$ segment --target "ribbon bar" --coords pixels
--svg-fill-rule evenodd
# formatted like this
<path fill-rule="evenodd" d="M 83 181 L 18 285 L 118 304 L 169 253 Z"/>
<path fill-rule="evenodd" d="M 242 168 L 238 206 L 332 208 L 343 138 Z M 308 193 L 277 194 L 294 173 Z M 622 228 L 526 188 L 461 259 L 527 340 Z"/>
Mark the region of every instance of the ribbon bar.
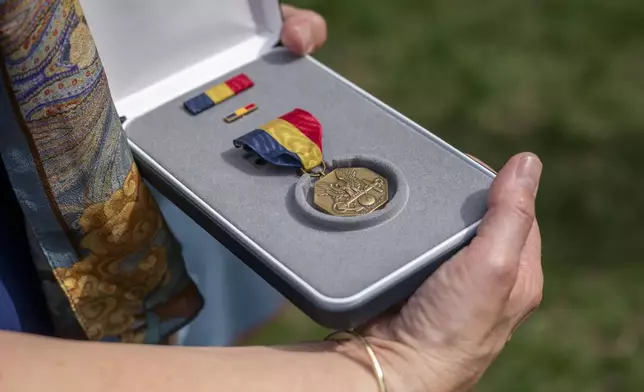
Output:
<path fill-rule="evenodd" d="M 225 117 L 224 116 L 224 121 L 228 123 L 230 123 L 239 119 L 242 117 L 247 115 L 257 110 L 257 105 L 253 103 L 250 104 L 236 110 L 232 113 Z"/>
<path fill-rule="evenodd" d="M 184 106 L 191 114 L 195 115 L 213 107 L 218 104 L 254 86 L 253 82 L 249 77 L 244 74 L 240 74 L 224 82 L 209 89 L 203 93 L 184 102 Z"/>
<path fill-rule="evenodd" d="M 238 138 L 233 141 L 235 147 L 243 147 L 253 151 L 264 160 L 278 166 L 300 167 L 308 171 L 322 164 L 322 127 L 319 121 L 310 113 L 301 109 L 295 109 Z"/>

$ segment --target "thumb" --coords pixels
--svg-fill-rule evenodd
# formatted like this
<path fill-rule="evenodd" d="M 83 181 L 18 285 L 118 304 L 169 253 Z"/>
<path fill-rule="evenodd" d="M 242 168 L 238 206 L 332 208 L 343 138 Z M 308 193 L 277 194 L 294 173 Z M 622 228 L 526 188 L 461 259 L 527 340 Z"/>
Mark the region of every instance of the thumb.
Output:
<path fill-rule="evenodd" d="M 467 249 L 467 253 L 479 261 L 478 265 L 486 270 L 499 272 L 503 275 L 516 275 L 521 253 L 535 219 L 535 200 L 542 169 L 542 165 L 538 157 L 530 153 L 524 153 L 513 156 L 501 170 L 495 179 L 490 190 L 488 202 L 488 210 L 482 220 L 478 229 L 477 234 Z"/>
<path fill-rule="evenodd" d="M 327 38 L 327 29 L 326 22 L 320 14 L 310 10 L 304 10 L 288 5 L 282 5 L 282 9 L 284 17 L 283 28 L 281 36 L 282 43 L 293 52 L 299 55 L 305 55 L 310 54 L 323 45 Z"/>

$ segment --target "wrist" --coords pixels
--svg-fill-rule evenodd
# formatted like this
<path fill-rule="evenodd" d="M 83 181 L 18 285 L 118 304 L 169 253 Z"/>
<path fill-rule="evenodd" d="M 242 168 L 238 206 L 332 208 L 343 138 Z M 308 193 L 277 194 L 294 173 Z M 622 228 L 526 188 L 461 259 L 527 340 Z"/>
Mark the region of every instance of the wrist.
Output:
<path fill-rule="evenodd" d="M 386 377 L 388 392 L 449 392 L 441 387 L 439 374 L 436 367 L 430 365 L 429 361 L 425 358 L 415 349 L 398 342 L 370 336 L 366 337 L 379 359 Z"/>
<path fill-rule="evenodd" d="M 338 362 L 347 375 L 348 380 L 345 386 L 347 390 L 359 392 L 379 392 L 379 387 L 377 378 L 373 370 L 371 361 L 361 342 L 352 340 L 337 342 L 326 342 L 331 345 L 331 350 L 337 357 Z"/>
<path fill-rule="evenodd" d="M 394 340 L 390 340 L 374 337 L 367 338 L 383 364 L 383 370 L 391 382 L 388 382 L 389 392 L 456 392 L 471 391 L 491 362 L 493 357 L 487 353 L 476 354 L 451 348 L 439 347 L 418 349 L 417 344 L 405 344 Z"/>
<path fill-rule="evenodd" d="M 428 365 L 415 349 L 406 346 L 400 343 L 369 336 L 364 336 L 375 353 L 383 373 L 387 392 L 448 392 L 441 388 L 435 369 Z M 361 376 L 368 375 L 369 383 L 362 382 L 360 390 L 379 392 L 379 387 L 376 374 L 373 369 L 371 359 L 363 343 L 356 339 L 340 342 L 336 347 L 335 350 L 362 368 Z"/>

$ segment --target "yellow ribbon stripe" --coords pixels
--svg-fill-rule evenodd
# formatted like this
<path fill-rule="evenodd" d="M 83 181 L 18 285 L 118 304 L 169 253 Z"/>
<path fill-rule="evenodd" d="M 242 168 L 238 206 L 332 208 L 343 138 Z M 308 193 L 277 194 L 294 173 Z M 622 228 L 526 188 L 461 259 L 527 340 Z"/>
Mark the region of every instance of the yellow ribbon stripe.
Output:
<path fill-rule="evenodd" d="M 213 87 L 205 92 L 206 95 L 216 104 L 217 104 L 235 95 L 234 91 L 230 87 L 224 83 L 218 85 Z"/>
<path fill-rule="evenodd" d="M 291 152 L 296 154 L 300 159 L 303 169 L 309 171 L 322 163 L 322 153 L 320 149 L 317 145 L 290 123 L 281 119 L 276 119 L 264 125 L 260 128 L 273 137 L 278 143 Z"/>

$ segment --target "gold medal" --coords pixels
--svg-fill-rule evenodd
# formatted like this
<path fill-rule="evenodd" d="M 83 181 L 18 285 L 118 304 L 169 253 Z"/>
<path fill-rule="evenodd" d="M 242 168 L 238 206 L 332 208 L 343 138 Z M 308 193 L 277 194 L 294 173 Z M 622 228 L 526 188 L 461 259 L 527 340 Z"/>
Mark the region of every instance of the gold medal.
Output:
<path fill-rule="evenodd" d="M 337 216 L 356 216 L 368 214 L 385 205 L 388 200 L 388 184 L 385 178 L 369 169 L 357 167 L 359 168 L 338 168 L 321 177 L 314 185 L 314 204 L 323 211 L 329 214 Z"/>

